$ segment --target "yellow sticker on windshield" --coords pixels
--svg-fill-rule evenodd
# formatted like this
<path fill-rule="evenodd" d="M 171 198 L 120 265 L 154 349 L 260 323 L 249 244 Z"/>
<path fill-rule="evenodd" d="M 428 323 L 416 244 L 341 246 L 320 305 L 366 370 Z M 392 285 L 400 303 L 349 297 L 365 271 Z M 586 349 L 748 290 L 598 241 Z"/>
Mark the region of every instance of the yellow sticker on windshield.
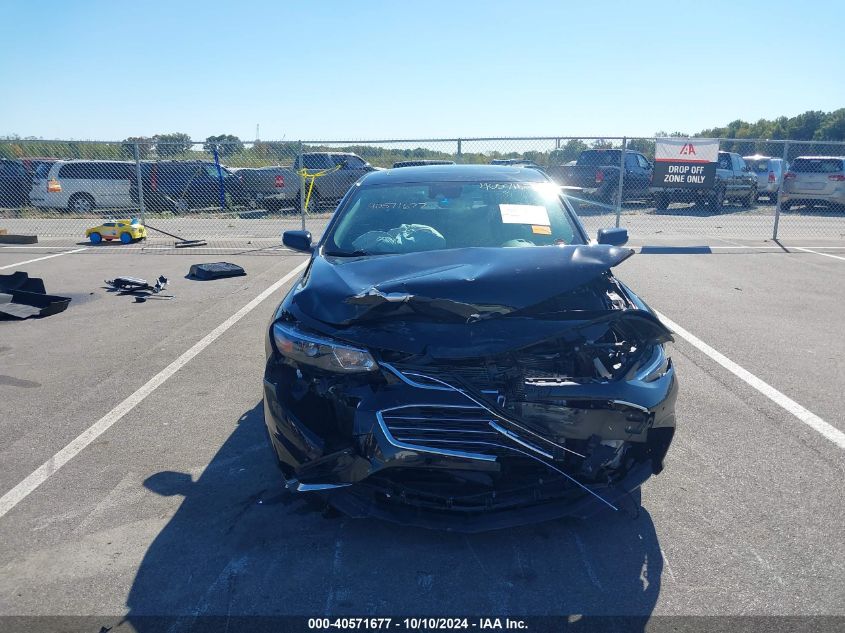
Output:
<path fill-rule="evenodd" d="M 536 234 L 545 235 L 551 235 L 551 227 L 549 226 L 536 225 L 532 225 L 531 230 L 532 228 L 532 233 Z"/>

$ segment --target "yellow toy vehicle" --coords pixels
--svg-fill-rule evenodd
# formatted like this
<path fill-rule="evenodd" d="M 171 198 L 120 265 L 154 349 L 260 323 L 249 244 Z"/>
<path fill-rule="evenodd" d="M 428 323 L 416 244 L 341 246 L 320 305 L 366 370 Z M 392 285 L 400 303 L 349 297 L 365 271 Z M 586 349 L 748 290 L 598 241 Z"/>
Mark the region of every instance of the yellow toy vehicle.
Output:
<path fill-rule="evenodd" d="M 123 219 L 119 220 L 113 220 L 92 228 L 86 229 L 86 236 L 92 244 L 100 244 L 103 240 L 110 241 L 118 238 L 123 244 L 128 244 L 135 240 L 144 239 L 147 237 L 146 227 L 143 226 L 138 219 Z"/>

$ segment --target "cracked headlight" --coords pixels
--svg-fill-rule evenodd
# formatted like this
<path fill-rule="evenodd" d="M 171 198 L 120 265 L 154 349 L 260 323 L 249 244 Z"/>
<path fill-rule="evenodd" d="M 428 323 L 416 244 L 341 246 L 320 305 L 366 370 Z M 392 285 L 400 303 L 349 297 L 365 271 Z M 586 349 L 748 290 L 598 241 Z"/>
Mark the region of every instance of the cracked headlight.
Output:
<path fill-rule="evenodd" d="M 277 350 L 283 356 L 296 362 L 314 366 L 327 371 L 338 372 L 362 372 L 373 371 L 377 369 L 376 363 L 372 356 L 367 351 L 345 345 L 336 341 L 313 334 L 307 334 L 289 324 L 277 323 L 273 325 L 273 336 Z"/>
<path fill-rule="evenodd" d="M 637 380 L 649 383 L 657 380 L 665 375 L 672 367 L 671 359 L 666 353 L 662 345 L 657 345 L 651 358 L 645 366 L 637 372 Z"/>

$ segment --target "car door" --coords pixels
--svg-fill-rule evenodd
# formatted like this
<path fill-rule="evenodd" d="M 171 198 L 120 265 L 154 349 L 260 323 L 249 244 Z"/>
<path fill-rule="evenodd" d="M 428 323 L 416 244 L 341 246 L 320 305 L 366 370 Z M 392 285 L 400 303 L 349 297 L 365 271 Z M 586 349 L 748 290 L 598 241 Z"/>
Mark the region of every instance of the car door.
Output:
<path fill-rule="evenodd" d="M 124 207 L 131 206 L 129 171 L 129 164 L 120 162 L 91 162 L 88 169 L 91 180 L 92 192 L 98 205 L 104 207 Z"/>
<path fill-rule="evenodd" d="M 101 225 L 101 233 L 104 239 L 110 240 L 118 238 L 118 230 L 115 222 L 108 222 Z"/>
<path fill-rule="evenodd" d="M 185 165 L 184 176 L 186 180 L 185 190 L 188 208 L 205 208 L 219 205 L 218 183 L 216 177 L 212 178 L 209 168 L 214 168 L 214 165 L 198 162 Z"/>
<path fill-rule="evenodd" d="M 717 162 L 717 177 L 726 193 L 731 193 L 735 185 L 734 180 L 732 156 L 726 152 L 719 152 Z"/>
<path fill-rule="evenodd" d="M 311 187 L 312 179 L 311 175 L 322 172 L 334 166 L 329 154 L 315 153 L 304 154 L 301 161 L 303 168 L 309 175 L 305 179 L 305 194 L 307 194 Z M 336 197 L 335 192 L 338 188 L 336 172 L 333 172 L 314 178 L 313 191 L 317 193 L 321 198 L 331 198 Z"/>
<path fill-rule="evenodd" d="M 736 191 L 739 193 L 746 193 L 756 186 L 757 180 L 756 176 L 747 165 L 743 158 L 738 155 L 734 155 L 736 184 Z"/>
<path fill-rule="evenodd" d="M 630 173 L 626 172 L 626 178 L 631 178 L 632 183 L 629 189 L 629 197 L 639 197 L 646 194 L 651 183 L 651 163 L 642 155 L 638 153 L 626 154 L 626 164 L 630 155 L 633 158 Z"/>
<path fill-rule="evenodd" d="M 335 164 L 339 166 L 338 172 L 339 176 L 336 183 L 337 185 L 334 197 L 339 198 L 343 196 L 361 177 L 370 171 L 369 166 L 364 160 L 355 155 L 338 155 L 333 157 Z"/>

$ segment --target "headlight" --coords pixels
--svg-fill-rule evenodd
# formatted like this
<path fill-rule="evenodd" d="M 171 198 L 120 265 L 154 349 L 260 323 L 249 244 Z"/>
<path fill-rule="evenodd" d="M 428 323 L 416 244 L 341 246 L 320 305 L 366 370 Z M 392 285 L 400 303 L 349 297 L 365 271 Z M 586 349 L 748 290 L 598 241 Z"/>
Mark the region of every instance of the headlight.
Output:
<path fill-rule="evenodd" d="M 306 334 L 291 325 L 277 322 L 273 327 L 273 336 L 278 351 L 284 356 L 297 362 L 314 366 L 327 371 L 340 372 L 362 372 L 373 371 L 377 369 L 376 362 L 367 351 L 347 346 L 335 341 L 310 334 Z"/>
<path fill-rule="evenodd" d="M 636 379 L 645 382 L 653 382 L 665 375 L 672 368 L 671 360 L 666 354 L 662 345 L 656 345 L 654 352 L 650 360 L 637 372 Z"/>

